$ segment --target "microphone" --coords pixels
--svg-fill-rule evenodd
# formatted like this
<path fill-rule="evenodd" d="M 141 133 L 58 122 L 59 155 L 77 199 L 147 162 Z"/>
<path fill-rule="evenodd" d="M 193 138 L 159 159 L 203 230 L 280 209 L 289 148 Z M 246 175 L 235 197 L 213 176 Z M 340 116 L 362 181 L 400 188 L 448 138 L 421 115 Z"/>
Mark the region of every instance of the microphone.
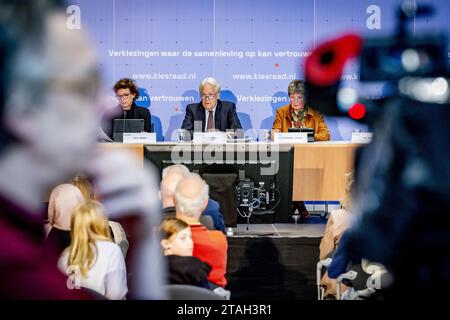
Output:
<path fill-rule="evenodd" d="M 125 132 L 127 132 L 126 128 L 127 124 L 126 122 L 127 122 L 126 120 L 127 110 L 124 110 L 123 113 L 123 117 L 124 121 L 122 129 L 122 143 L 123 141 L 123 136 Z"/>

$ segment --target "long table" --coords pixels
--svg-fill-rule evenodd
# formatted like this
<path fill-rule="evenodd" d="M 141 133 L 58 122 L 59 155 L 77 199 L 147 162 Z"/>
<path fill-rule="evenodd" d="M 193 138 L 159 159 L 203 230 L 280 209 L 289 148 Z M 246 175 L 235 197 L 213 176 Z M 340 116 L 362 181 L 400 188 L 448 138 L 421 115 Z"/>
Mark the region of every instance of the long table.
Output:
<path fill-rule="evenodd" d="M 297 201 L 330 201 L 343 199 L 345 193 L 346 179 L 346 174 L 352 171 L 354 167 L 355 150 L 360 146 L 346 142 L 319 142 L 317 143 L 294 145 L 293 178 L 292 200 Z"/>
<path fill-rule="evenodd" d="M 115 143 L 100 143 L 98 146 L 100 149 L 108 151 L 109 150 L 114 151 L 119 150 L 128 152 L 134 155 L 142 167 L 144 164 L 144 145 L 140 144 L 125 144 L 119 143 L 113 142 Z"/>

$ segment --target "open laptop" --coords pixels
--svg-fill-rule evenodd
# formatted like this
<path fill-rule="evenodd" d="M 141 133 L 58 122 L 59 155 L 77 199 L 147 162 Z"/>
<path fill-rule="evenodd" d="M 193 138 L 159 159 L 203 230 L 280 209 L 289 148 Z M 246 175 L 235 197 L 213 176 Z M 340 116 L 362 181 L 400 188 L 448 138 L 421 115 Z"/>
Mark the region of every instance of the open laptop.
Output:
<path fill-rule="evenodd" d="M 113 131 L 113 137 L 114 141 L 119 142 L 123 142 L 123 133 L 138 133 L 144 131 L 144 119 L 116 119 L 114 120 Z"/>

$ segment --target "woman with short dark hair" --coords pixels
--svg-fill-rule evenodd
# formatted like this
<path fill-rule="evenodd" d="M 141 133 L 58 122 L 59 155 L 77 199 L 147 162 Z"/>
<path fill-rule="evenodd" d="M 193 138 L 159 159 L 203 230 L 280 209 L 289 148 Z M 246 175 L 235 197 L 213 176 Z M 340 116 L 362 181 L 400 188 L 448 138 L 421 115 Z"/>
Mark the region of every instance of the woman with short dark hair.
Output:
<path fill-rule="evenodd" d="M 116 83 L 113 88 L 114 92 L 117 94 L 120 89 L 129 89 L 130 93 L 135 96 L 133 100 L 137 98 L 138 98 L 139 95 L 138 88 L 133 80 L 128 78 L 123 78 L 116 82 Z"/>
<path fill-rule="evenodd" d="M 113 117 L 110 121 L 110 125 L 109 128 L 104 128 L 104 130 L 108 135 L 109 137 L 113 139 L 114 125 L 114 120 L 119 119 L 144 119 L 144 132 L 151 132 L 151 116 L 150 111 L 146 108 L 137 106 L 135 102 L 139 95 L 138 87 L 135 82 L 131 79 L 127 78 L 123 78 L 116 82 L 113 88 L 114 92 L 119 104 L 116 109 L 112 111 Z"/>

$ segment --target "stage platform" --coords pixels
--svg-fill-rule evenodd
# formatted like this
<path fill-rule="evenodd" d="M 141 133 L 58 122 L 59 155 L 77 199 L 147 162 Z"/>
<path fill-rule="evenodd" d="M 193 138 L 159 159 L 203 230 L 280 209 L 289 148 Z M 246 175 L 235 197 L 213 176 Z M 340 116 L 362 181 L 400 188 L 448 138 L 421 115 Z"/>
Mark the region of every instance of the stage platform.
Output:
<path fill-rule="evenodd" d="M 315 216 L 309 218 L 306 222 L 302 222 L 297 224 L 292 223 L 290 224 L 277 223 L 273 224 L 249 224 L 247 231 L 247 224 L 238 224 L 237 228 L 233 228 L 234 235 L 231 237 L 255 237 L 259 236 L 280 237 L 308 237 L 313 238 L 322 237 L 326 226 L 326 220 Z"/>
<path fill-rule="evenodd" d="M 232 293 L 231 300 L 261 299 L 266 300 L 316 300 L 316 267 L 319 257 L 319 246 L 327 221 L 318 216 L 312 216 L 305 223 L 295 224 L 249 224 L 249 231 L 246 224 L 239 224 L 234 230 L 234 235 L 227 238 L 229 245 L 227 275 L 228 283 L 227 287 Z"/>

